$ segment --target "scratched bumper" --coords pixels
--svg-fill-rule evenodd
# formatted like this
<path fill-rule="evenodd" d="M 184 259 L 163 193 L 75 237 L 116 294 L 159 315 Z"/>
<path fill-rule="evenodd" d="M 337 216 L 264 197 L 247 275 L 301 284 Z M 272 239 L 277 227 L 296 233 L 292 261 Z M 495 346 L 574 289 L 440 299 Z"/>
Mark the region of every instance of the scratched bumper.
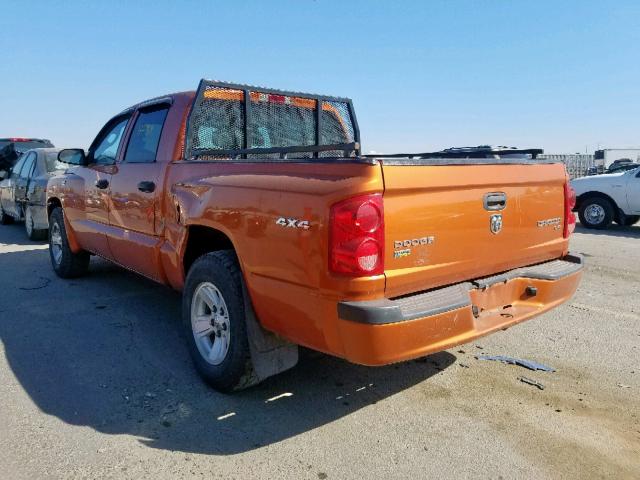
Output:
<path fill-rule="evenodd" d="M 345 358 L 353 362 L 368 365 L 382 365 L 419 357 L 465 343 L 500 329 L 504 329 L 540 314 L 568 300 L 575 293 L 581 277 L 583 268 L 583 257 L 576 255 L 569 255 L 564 258 L 514 270 L 497 275 L 400 298 L 357 302 L 339 302 L 338 307 L 338 328 L 344 347 Z"/>

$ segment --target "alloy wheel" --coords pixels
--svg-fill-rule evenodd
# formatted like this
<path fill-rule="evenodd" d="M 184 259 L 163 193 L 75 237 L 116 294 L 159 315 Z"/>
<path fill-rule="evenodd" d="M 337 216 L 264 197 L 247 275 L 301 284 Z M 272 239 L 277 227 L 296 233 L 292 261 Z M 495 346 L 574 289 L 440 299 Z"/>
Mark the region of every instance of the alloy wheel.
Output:
<path fill-rule="evenodd" d="M 231 330 L 230 332 L 229 314 L 225 300 L 219 289 L 209 281 L 199 284 L 193 295 L 191 307 L 191 324 L 194 337 L 198 350 L 205 361 L 213 365 L 219 365 L 226 357 L 229 350 Z"/>
<path fill-rule="evenodd" d="M 62 236 L 61 229 L 58 222 L 54 222 L 51 227 L 50 246 L 53 258 L 56 265 L 60 265 L 62 258 Z"/>

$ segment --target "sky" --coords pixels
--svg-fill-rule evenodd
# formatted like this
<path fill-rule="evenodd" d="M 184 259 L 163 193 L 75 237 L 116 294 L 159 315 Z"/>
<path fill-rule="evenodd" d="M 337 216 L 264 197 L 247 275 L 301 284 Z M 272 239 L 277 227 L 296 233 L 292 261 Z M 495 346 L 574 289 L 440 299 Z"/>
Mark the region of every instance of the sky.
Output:
<path fill-rule="evenodd" d="M 640 147 L 640 1 L 517 1 L 375 1 L 324 0 L 258 1 L 28 1 L 3 0 L 0 18 L 0 136 L 31 136 L 51 139 L 57 147 L 87 147 L 100 128 L 112 115 L 141 100 L 175 91 L 194 90 L 201 78 L 353 98 L 360 127 L 363 151 L 382 153 L 432 151 L 453 146 L 498 145 L 544 148 L 547 153 L 591 153 L 597 148 Z"/>

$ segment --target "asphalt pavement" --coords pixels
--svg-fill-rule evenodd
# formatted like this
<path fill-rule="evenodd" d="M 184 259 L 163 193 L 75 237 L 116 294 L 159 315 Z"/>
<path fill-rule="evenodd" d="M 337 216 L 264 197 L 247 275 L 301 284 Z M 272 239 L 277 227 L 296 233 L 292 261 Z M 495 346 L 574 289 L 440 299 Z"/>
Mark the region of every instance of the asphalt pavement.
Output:
<path fill-rule="evenodd" d="M 572 250 L 587 255 L 587 266 L 579 291 L 569 303 L 525 323 L 469 344 L 415 361 L 379 368 L 360 367 L 325 355 L 305 351 L 298 366 L 251 389 L 230 396 L 217 393 L 202 383 L 192 368 L 179 328 L 180 294 L 94 257 L 88 277 L 67 281 L 58 279 L 51 270 L 46 243 L 28 241 L 21 224 L 0 227 L 0 479 L 62 478 L 389 479 L 507 478 L 640 478 L 640 226 L 595 232 L 579 228 L 572 240 Z M 507 355 L 536 361 L 556 368 L 555 372 L 529 371 L 519 366 L 476 360 L 478 354 Z M 521 376 L 544 385 L 544 390 L 520 380 Z"/>

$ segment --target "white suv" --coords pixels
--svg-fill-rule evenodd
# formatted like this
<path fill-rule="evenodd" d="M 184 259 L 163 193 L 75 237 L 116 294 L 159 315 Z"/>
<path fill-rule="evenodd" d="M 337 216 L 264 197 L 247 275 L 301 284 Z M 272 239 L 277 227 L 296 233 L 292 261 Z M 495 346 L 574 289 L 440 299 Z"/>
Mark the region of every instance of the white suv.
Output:
<path fill-rule="evenodd" d="M 582 225 L 588 228 L 605 229 L 614 221 L 622 226 L 631 226 L 640 220 L 640 167 L 636 169 L 618 173 L 590 176 L 572 180 L 571 184 L 577 195 L 576 207 Z"/>

